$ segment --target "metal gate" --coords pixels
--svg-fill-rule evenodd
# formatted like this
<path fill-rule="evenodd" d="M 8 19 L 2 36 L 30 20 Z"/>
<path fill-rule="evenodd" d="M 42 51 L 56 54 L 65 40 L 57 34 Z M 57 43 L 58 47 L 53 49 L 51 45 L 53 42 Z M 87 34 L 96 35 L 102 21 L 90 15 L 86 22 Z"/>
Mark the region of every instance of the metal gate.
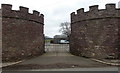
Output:
<path fill-rule="evenodd" d="M 69 44 L 55 44 L 45 43 L 45 52 L 50 53 L 62 53 L 69 52 Z"/>

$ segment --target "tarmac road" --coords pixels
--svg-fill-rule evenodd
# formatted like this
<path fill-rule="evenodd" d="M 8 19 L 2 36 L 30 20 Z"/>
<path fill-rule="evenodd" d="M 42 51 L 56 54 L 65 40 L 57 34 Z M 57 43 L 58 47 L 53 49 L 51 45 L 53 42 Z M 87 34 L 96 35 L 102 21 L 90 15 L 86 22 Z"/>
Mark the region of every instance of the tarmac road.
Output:
<path fill-rule="evenodd" d="M 72 55 L 69 52 L 69 44 L 47 44 L 45 47 L 46 53 L 41 56 L 34 58 L 24 61 L 23 62 L 16 65 L 10 66 L 2 69 L 5 70 L 23 70 L 38 71 L 60 71 L 58 70 L 63 71 L 75 71 L 73 70 L 78 71 L 76 70 L 81 71 L 85 71 L 83 70 L 90 71 L 88 70 L 95 71 L 93 70 L 98 71 L 100 70 L 101 72 L 102 70 L 105 71 L 107 70 L 108 71 L 115 71 L 119 69 L 116 67 L 106 65 L 93 61 L 89 58 L 85 58 Z"/>

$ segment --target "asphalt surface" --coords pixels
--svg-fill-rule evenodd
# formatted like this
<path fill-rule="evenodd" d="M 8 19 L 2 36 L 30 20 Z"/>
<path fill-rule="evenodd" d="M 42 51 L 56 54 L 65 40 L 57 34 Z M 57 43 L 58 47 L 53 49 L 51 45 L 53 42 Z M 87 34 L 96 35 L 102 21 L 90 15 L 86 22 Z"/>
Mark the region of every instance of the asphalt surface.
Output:
<path fill-rule="evenodd" d="M 54 70 L 52 71 L 60 70 L 62 71 L 67 70 L 65 71 L 71 70 L 75 71 L 79 70 L 77 71 L 81 70 L 83 71 L 84 70 L 92 70 L 90 71 L 98 70 L 96 71 L 100 70 L 103 71 L 101 70 L 105 71 L 108 70 L 108 71 L 110 70 L 114 71 L 115 70 L 116 72 L 117 68 L 117 67 L 110 66 L 103 64 L 93 61 L 89 58 L 87 58 L 75 56 L 69 53 L 69 45 L 67 44 L 47 44 L 45 47 L 46 53 L 41 56 L 38 56 L 38 57 L 23 61 L 23 62 L 16 65 L 11 66 L 3 68 L 3 70 L 25 70 L 38 71 L 40 70 L 45 71 L 49 70 L 47 71 L 52 70 L 50 71 Z"/>

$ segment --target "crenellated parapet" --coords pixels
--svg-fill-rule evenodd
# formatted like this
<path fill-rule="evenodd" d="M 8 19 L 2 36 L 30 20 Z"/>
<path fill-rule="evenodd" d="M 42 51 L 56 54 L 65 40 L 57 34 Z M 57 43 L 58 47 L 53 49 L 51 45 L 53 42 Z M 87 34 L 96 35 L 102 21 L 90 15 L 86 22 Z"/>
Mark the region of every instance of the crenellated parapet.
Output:
<path fill-rule="evenodd" d="M 2 4 L 2 8 L 1 6 L 2 12 L 2 16 L 7 18 L 11 18 L 22 19 L 30 21 L 33 21 L 39 23 L 44 24 L 44 15 L 43 14 L 39 14 L 41 13 L 39 12 L 35 10 L 34 9 L 32 14 L 30 13 L 29 12 L 29 8 L 28 8 L 21 6 L 20 5 L 19 10 L 12 10 L 12 5 L 8 4 Z"/>
<path fill-rule="evenodd" d="M 114 4 L 106 4 L 105 8 L 106 7 L 105 9 L 99 9 L 99 6 L 98 5 L 90 6 L 89 7 L 89 11 L 85 12 L 84 13 L 84 8 L 79 9 L 75 12 L 77 13 L 73 12 L 71 14 L 71 21 L 72 23 L 81 21 L 92 20 L 97 19 L 110 18 L 120 18 L 120 8 L 116 8 L 116 5 Z"/>

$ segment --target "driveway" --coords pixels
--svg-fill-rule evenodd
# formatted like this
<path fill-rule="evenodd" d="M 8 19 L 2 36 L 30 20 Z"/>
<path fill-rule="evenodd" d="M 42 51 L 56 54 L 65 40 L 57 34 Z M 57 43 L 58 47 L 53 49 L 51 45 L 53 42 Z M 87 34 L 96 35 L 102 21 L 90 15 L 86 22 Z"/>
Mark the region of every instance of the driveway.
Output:
<path fill-rule="evenodd" d="M 16 65 L 10 66 L 2 69 L 5 70 L 32 70 L 30 69 L 34 70 L 47 69 L 59 69 L 74 68 L 84 68 L 84 69 L 88 68 L 88 71 L 91 67 L 92 69 L 96 68 L 100 68 L 100 70 L 102 70 L 101 68 L 105 69 L 105 68 L 109 67 L 108 69 L 112 68 L 113 69 L 115 68 L 116 70 L 116 67 L 113 67 L 106 65 L 93 61 L 89 58 L 87 58 L 75 56 L 69 53 L 69 44 L 47 44 L 45 47 L 46 53 L 41 56 L 38 56 L 38 57 L 23 61 L 23 62 Z"/>

